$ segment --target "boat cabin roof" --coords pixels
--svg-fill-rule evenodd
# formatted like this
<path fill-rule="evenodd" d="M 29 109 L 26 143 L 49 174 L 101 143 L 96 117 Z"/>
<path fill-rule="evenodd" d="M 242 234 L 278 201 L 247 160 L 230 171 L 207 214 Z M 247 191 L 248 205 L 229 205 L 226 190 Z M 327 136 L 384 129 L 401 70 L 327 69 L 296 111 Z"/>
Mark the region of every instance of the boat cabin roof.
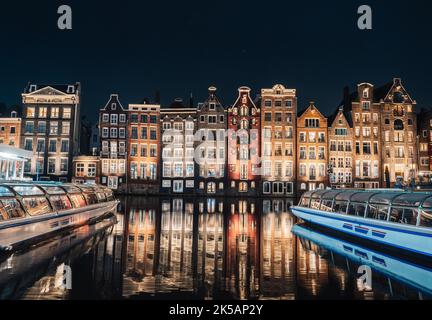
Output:
<path fill-rule="evenodd" d="M 378 189 L 374 190 L 325 190 L 309 191 L 304 193 L 303 197 L 306 198 L 325 200 L 346 201 L 361 203 L 366 203 L 378 205 L 407 206 L 412 207 L 417 207 L 421 206 L 425 208 L 432 208 L 432 193 L 420 192 L 408 192 L 396 190 L 383 190 Z"/>

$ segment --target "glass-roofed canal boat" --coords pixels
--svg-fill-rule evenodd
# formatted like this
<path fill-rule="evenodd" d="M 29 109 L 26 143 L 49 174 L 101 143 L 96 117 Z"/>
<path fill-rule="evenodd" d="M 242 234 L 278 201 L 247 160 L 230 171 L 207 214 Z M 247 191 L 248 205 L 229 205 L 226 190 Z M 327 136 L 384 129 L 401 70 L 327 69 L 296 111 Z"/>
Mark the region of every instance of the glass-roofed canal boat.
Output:
<path fill-rule="evenodd" d="M 111 190 L 101 186 L 78 185 L 70 184 L 33 182 L 29 183 L 21 182 L 9 183 L 0 183 L 0 253 L 7 251 L 12 251 L 44 239 L 57 232 L 97 221 L 116 212 L 118 203 Z"/>
<path fill-rule="evenodd" d="M 402 250 L 406 253 L 432 258 L 432 193 L 423 193 L 386 190 L 372 190 L 368 191 L 352 190 L 319 190 L 304 193 L 298 205 L 291 208 L 292 213 L 306 222 L 327 228 L 382 245 L 386 245 L 393 249 Z"/>

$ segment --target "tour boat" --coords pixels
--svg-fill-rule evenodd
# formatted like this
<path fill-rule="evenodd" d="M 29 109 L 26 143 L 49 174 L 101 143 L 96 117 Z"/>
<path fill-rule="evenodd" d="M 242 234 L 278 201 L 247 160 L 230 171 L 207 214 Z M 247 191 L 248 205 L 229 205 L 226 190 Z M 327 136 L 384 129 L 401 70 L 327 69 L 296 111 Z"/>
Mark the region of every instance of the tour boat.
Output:
<path fill-rule="evenodd" d="M 318 252 L 323 248 L 333 253 L 349 259 L 359 265 L 367 265 L 388 277 L 390 286 L 391 286 L 390 278 L 395 279 L 427 293 L 432 296 L 432 270 L 430 267 L 414 263 L 411 261 L 400 259 L 395 256 L 385 254 L 385 253 L 334 237 L 320 233 L 300 225 L 295 225 L 291 231 L 298 237 L 306 249 Z M 349 267 L 348 261 L 344 264 Z"/>
<path fill-rule="evenodd" d="M 104 217 L 116 212 L 118 203 L 115 199 L 111 190 L 101 186 L 96 186 L 72 184 L 34 182 L 30 183 L 16 182 L 0 183 L 0 252 L 10 251 L 43 239 L 59 231 L 98 221 Z"/>
<path fill-rule="evenodd" d="M 291 208 L 292 213 L 306 222 L 335 230 L 353 236 L 371 241 L 381 245 L 386 245 L 411 254 L 432 257 L 432 193 L 405 192 L 398 190 L 369 190 L 365 191 L 355 190 L 319 190 L 306 192 L 302 197 L 298 205 Z"/>

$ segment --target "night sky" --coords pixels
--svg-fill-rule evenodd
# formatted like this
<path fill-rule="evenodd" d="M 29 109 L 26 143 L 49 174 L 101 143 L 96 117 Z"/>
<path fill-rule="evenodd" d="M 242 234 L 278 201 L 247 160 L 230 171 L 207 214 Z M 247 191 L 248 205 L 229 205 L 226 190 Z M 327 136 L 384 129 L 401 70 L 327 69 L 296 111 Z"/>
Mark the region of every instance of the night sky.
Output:
<path fill-rule="evenodd" d="M 39 83 L 82 83 L 82 111 L 89 119 L 96 120 L 98 111 L 107 101 L 110 93 L 119 93 L 123 105 L 140 102 L 144 98 L 154 99 L 155 91 L 160 89 L 162 104 L 167 104 L 177 97 L 182 97 L 187 101 L 191 91 L 197 103 L 207 97 L 207 87 L 214 84 L 224 105 L 234 103 L 239 85 L 251 86 L 254 95 L 278 82 L 298 90 L 300 111 L 312 99 L 325 114 L 331 113 L 341 100 L 343 87 L 348 84 L 353 90 L 358 82 L 369 82 L 378 86 L 400 76 L 406 88 L 422 107 L 432 106 L 431 80 L 432 70 L 432 6 L 429 1 L 395 1 L 385 0 L 353 1 L 349 0 L 315 1 L 200 1 L 76 1 L 57 1 L 0 1 L 0 101 L 10 105 L 21 102 L 20 94 L 28 81 Z M 73 31 L 62 31 L 57 28 L 57 7 L 62 4 L 71 5 L 73 12 Z M 373 31 L 360 31 L 357 27 L 357 8 L 364 3 L 373 8 Z"/>

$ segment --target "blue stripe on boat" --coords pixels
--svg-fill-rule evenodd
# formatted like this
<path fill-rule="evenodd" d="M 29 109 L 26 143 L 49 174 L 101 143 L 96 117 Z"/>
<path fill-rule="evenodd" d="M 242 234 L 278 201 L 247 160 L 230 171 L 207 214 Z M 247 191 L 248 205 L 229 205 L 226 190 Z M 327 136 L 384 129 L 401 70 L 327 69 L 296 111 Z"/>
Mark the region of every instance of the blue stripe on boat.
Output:
<path fill-rule="evenodd" d="M 432 254 L 423 251 L 417 250 L 411 248 L 400 246 L 396 244 L 383 241 L 376 238 L 375 239 L 368 236 L 365 236 L 361 234 L 357 234 L 357 236 L 368 240 L 372 240 L 385 245 L 401 249 L 415 253 L 425 255 L 432 258 Z M 298 209 L 300 207 L 296 207 L 291 210 L 296 210 L 303 213 L 313 215 L 320 216 L 326 218 L 335 220 L 352 222 L 352 221 L 338 217 L 334 217 L 313 212 L 309 212 L 304 210 Z M 428 237 L 432 237 L 432 234 L 422 233 L 424 232 L 408 231 L 402 230 L 394 228 L 388 227 L 378 226 L 384 229 L 391 230 L 403 233 L 413 234 Z M 343 231 L 343 229 L 335 227 L 330 225 L 317 222 L 313 220 L 313 223 L 335 230 L 339 231 Z M 373 227 L 378 227 L 375 225 L 364 223 L 363 224 L 372 226 Z"/>

